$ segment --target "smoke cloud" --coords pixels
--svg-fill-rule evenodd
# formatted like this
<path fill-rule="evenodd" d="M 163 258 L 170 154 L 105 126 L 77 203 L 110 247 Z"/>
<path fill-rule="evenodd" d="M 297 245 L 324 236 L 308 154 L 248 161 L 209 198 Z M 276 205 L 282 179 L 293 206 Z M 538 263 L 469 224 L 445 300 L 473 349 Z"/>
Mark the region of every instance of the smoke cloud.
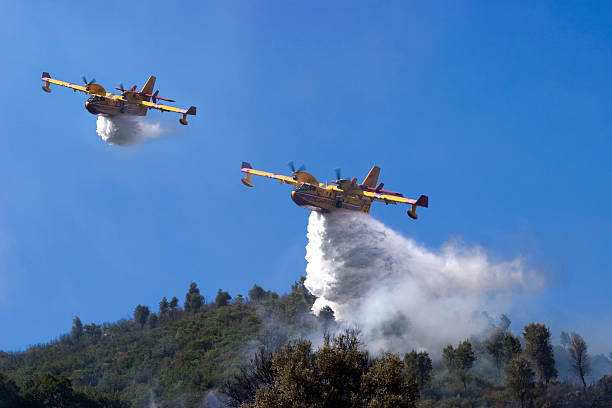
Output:
<path fill-rule="evenodd" d="M 110 145 L 129 146 L 146 140 L 158 138 L 163 136 L 164 131 L 160 123 L 149 123 L 143 117 L 135 116 L 119 116 L 111 117 L 99 115 L 97 121 L 97 127 L 96 132 L 104 141 Z"/>
<path fill-rule="evenodd" d="M 403 353 L 413 349 L 425 349 L 434 355 L 439 355 L 446 344 L 454 344 L 473 335 L 482 334 L 493 325 L 491 315 L 498 315 L 506 311 L 513 294 L 535 283 L 521 259 L 501 262 L 492 262 L 482 247 L 467 248 L 458 242 L 449 242 L 437 251 L 432 251 L 397 233 L 365 214 L 342 212 L 322 215 L 313 211 L 309 219 L 306 253 L 307 267 L 306 287 L 318 298 L 312 309 L 316 314 L 325 304 L 333 308 L 337 321 L 360 329 L 367 347 L 373 352 L 388 351 Z"/>

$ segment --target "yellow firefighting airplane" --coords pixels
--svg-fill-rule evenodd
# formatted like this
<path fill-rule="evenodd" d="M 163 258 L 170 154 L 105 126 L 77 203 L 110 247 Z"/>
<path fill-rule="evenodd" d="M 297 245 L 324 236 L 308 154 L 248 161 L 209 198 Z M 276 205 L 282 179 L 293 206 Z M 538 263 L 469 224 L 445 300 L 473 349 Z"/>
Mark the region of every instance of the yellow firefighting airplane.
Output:
<path fill-rule="evenodd" d="M 50 84 L 60 85 L 91 95 L 86 102 L 85 106 L 88 111 L 94 115 L 117 116 L 121 115 L 142 116 L 146 116 L 148 109 L 157 109 L 161 111 L 166 111 L 179 113 L 183 115 L 178 121 L 184 125 L 188 124 L 186 119 L 187 115 L 196 115 L 196 107 L 192 106 L 187 110 L 165 105 L 158 104 L 156 100 L 162 100 L 172 102 L 174 100 L 163 98 L 158 96 L 159 90 L 153 92 L 156 76 L 150 76 L 142 89 L 138 92 L 136 84 L 130 89 L 124 89 L 122 85 L 114 89 L 122 91 L 121 95 L 107 93 L 105 89 L 100 85 L 95 82 L 95 78 L 88 82 L 86 78 L 82 77 L 85 86 L 83 86 L 54 79 L 50 77 L 49 73 L 43 71 L 42 76 L 42 80 L 45 84 L 42 88 L 46 93 L 51 93 Z"/>
<path fill-rule="evenodd" d="M 369 214 L 372 201 L 384 202 L 386 204 L 396 204 L 400 203 L 412 205 L 407 214 L 413 219 L 417 219 L 416 206 L 428 208 L 428 196 L 422 194 L 417 200 L 405 198 L 399 193 L 382 190 L 384 183 L 377 184 L 380 171 L 379 167 L 373 166 L 367 176 L 361 184 L 357 184 L 357 179 L 341 179 L 340 174 L 340 169 L 336 169 L 337 180 L 332 181 L 333 185 L 319 183 L 315 177 L 305 171 L 303 166 L 296 170 L 292 162 L 288 163 L 292 171 L 292 177 L 253 169 L 249 163 L 242 162 L 241 172 L 246 173 L 246 177 L 241 179 L 242 183 L 249 187 L 254 187 L 251 179 L 252 175 L 256 175 L 276 179 L 282 184 L 290 184 L 294 186 L 291 196 L 293 201 L 298 205 L 307 209 L 326 213 L 340 209 L 363 212 Z"/>

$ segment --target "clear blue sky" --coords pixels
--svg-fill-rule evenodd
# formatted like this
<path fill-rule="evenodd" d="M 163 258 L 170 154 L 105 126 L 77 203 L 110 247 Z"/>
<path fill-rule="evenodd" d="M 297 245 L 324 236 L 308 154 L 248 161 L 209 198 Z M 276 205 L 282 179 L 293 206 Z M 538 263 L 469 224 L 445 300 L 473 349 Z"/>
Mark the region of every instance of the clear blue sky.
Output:
<path fill-rule="evenodd" d="M 375 206 L 373 216 L 433 249 L 454 237 L 486 247 L 495 259 L 523 257 L 548 280 L 544 289 L 530 294 L 509 312 L 517 327 L 532 320 L 545 321 L 555 330 L 581 331 L 596 350 L 608 351 L 612 329 L 611 305 L 612 154 L 612 4 L 605 2 L 290 2 L 96 2 L 0 2 L 0 312 L 0 350 L 19 350 L 69 331 L 75 314 L 88 324 L 127 318 L 138 303 L 155 308 L 162 296 L 183 298 L 190 282 L 196 281 L 209 301 L 219 288 L 244 295 L 254 283 L 284 293 L 303 272 L 308 212 L 290 202 L 290 188 L 262 179 L 249 191 L 239 182 L 242 159 L 263 170 L 284 171 L 289 160 L 305 164 L 316 177 L 332 179 L 334 167 L 342 167 L 343 175 L 363 177 L 374 162 L 381 167 L 384 186 L 412 195 L 429 194 L 431 206 L 413 223 L 399 207 Z M 84 96 L 55 86 L 51 95 L 41 92 L 41 71 L 74 83 L 84 74 L 105 86 L 141 84 L 155 73 L 160 94 L 177 100 L 177 106 L 197 105 L 199 114 L 183 129 L 174 115 L 151 112 L 148 118 L 171 127 L 174 136 L 127 148 L 108 146 L 95 134 L 95 117 L 84 110 Z"/>

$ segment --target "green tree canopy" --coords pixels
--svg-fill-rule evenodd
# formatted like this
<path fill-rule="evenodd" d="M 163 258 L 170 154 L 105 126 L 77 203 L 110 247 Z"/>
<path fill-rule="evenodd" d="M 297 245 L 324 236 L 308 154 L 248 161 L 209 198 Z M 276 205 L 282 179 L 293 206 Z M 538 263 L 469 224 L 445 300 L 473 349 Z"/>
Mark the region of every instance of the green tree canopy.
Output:
<path fill-rule="evenodd" d="M 323 321 L 327 323 L 332 322 L 335 320 L 335 316 L 334 312 L 331 308 L 331 307 L 326 305 L 319 311 L 319 315 L 318 315 Z"/>
<path fill-rule="evenodd" d="M 322 408 L 377 407 L 414 407 L 419 396 L 417 382 L 407 375 L 404 364 L 397 355 L 386 354 L 370 362 L 367 352 L 360 349 L 356 331 L 347 330 L 330 340 L 326 338 L 323 346 L 314 352 L 309 341 L 290 342 L 273 355 L 271 370 L 257 370 L 257 372 L 272 374 L 269 379 L 261 382 L 254 376 L 252 381 L 242 377 L 243 388 L 228 395 L 237 395 L 240 400 L 241 407 L 318 407 Z M 254 401 L 245 403 L 244 399 L 249 393 L 248 389 L 253 384 L 257 385 Z"/>
<path fill-rule="evenodd" d="M 77 316 L 76 316 L 73 321 L 73 325 L 71 331 L 71 338 L 74 342 L 78 342 L 81 337 L 83 333 L 83 325 L 79 317 Z"/>
<path fill-rule="evenodd" d="M 151 328 L 155 328 L 157 327 L 159 323 L 159 319 L 157 315 L 153 313 L 152 313 L 148 316 L 147 323 L 148 327 Z"/>
<path fill-rule="evenodd" d="M 397 355 L 386 353 L 374 362 L 368 371 L 364 376 L 363 383 L 363 391 L 365 397 L 366 407 L 373 407 L 388 408 L 403 407 L 408 408 L 415 407 L 419 397 L 417 382 L 405 374 L 402 362 Z"/>
<path fill-rule="evenodd" d="M 160 316 L 164 316 L 168 314 L 170 306 L 168 301 L 166 297 L 163 297 L 159 304 L 159 314 Z M 178 303 L 178 298 L 177 301 Z"/>
<path fill-rule="evenodd" d="M 457 373 L 464 386 L 464 390 L 467 391 L 467 381 L 469 377 L 468 372 L 472 367 L 476 359 L 471 343 L 468 339 L 459 344 L 454 354 L 454 358 L 453 362 L 457 370 Z"/>
<path fill-rule="evenodd" d="M 432 361 L 427 352 L 423 351 L 417 353 L 414 349 L 409 353 L 405 354 L 404 358 L 404 362 L 408 375 L 412 378 L 416 380 L 420 390 L 430 381 L 432 368 Z"/>
<path fill-rule="evenodd" d="M 250 300 L 257 302 L 262 300 L 266 297 L 266 293 L 262 287 L 256 284 L 249 290 L 248 295 Z"/>
<path fill-rule="evenodd" d="M 178 309 L 178 305 L 179 299 L 174 296 L 171 300 L 169 306 L 170 308 L 170 312 L 173 313 L 177 311 Z"/>
<path fill-rule="evenodd" d="M 530 396 L 531 391 L 534 387 L 534 374 L 529 361 L 521 355 L 516 355 L 505 368 L 506 376 L 506 390 L 514 399 L 520 403 L 521 408 L 525 408 Z"/>
<path fill-rule="evenodd" d="M 204 303 L 204 297 L 200 293 L 200 291 L 195 282 L 192 282 L 188 291 L 185 296 L 184 311 L 191 313 L 195 313 L 200 310 Z"/>
<path fill-rule="evenodd" d="M 504 363 L 507 364 L 517 355 L 521 353 L 522 349 L 521 343 L 519 338 L 513 335 L 509 332 L 506 332 L 504 336 L 503 343 L 503 355 Z"/>
<path fill-rule="evenodd" d="M 134 318 L 135 322 L 139 324 L 141 328 L 144 327 L 150 313 L 149 309 L 147 306 L 139 305 L 135 307 L 134 314 Z"/>
<path fill-rule="evenodd" d="M 491 357 L 496 365 L 498 376 L 500 375 L 501 366 L 504 359 L 504 341 L 505 335 L 504 331 L 499 328 L 494 328 L 485 342 L 485 347 L 488 353 Z"/>
<path fill-rule="evenodd" d="M 536 323 L 531 323 L 525 326 L 523 335 L 525 339 L 525 351 L 526 355 L 535 366 L 538 379 L 546 384 L 552 379 L 557 378 L 557 373 L 552 346 L 550 342 L 550 334 L 549 330 L 545 325 Z"/>
<path fill-rule="evenodd" d="M 444 365 L 446 366 L 449 371 L 454 371 L 455 369 L 455 365 L 454 361 L 455 355 L 455 350 L 453 346 L 451 345 L 447 345 L 443 350 L 442 357 Z"/>
<path fill-rule="evenodd" d="M 226 306 L 228 305 L 231 298 L 230 294 L 226 291 L 222 291 L 222 289 L 219 289 L 215 299 L 215 305 L 218 307 L 222 306 Z"/>

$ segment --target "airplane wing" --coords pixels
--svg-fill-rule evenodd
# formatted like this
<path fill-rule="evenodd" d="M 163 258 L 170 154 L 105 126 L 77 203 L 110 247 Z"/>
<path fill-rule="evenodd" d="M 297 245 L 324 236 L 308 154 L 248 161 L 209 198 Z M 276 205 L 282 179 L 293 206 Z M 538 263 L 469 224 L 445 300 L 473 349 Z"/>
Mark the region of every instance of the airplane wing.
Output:
<path fill-rule="evenodd" d="M 254 186 L 250 180 L 252 175 L 256 175 L 279 180 L 281 184 L 290 184 L 295 186 L 298 182 L 294 178 L 287 176 L 253 169 L 250 164 L 246 162 L 242 162 L 242 166 L 241 171 L 247 174 L 246 178 L 241 179 L 244 184 L 250 187 Z"/>
<path fill-rule="evenodd" d="M 408 198 L 391 195 L 365 191 L 364 190 L 363 195 L 370 198 L 374 201 L 384 202 L 387 204 L 396 204 L 400 203 L 425 207 L 428 208 L 428 196 L 422 195 L 417 200 Z"/>
<path fill-rule="evenodd" d="M 154 103 L 147 101 L 140 101 L 141 104 L 151 109 L 157 109 L 161 111 L 165 111 L 179 113 L 183 115 L 179 120 L 180 124 L 187 125 L 186 116 L 189 115 L 196 115 L 196 107 L 192 106 L 188 109 L 183 109 L 161 104 Z"/>
<path fill-rule="evenodd" d="M 141 104 L 149 108 L 156 109 L 163 111 L 173 112 L 177 113 L 193 115 L 196 115 L 196 108 L 192 106 L 188 109 L 183 109 L 170 106 L 161 104 L 158 104 L 146 101 L 140 101 Z"/>
<path fill-rule="evenodd" d="M 43 72 L 41 80 L 47 83 L 45 85 L 43 88 L 49 89 L 49 84 L 53 84 L 62 86 L 70 88 L 76 91 L 79 91 L 90 94 L 89 93 L 85 87 L 72 83 L 61 81 L 50 77 L 49 73 L 45 72 Z"/>

